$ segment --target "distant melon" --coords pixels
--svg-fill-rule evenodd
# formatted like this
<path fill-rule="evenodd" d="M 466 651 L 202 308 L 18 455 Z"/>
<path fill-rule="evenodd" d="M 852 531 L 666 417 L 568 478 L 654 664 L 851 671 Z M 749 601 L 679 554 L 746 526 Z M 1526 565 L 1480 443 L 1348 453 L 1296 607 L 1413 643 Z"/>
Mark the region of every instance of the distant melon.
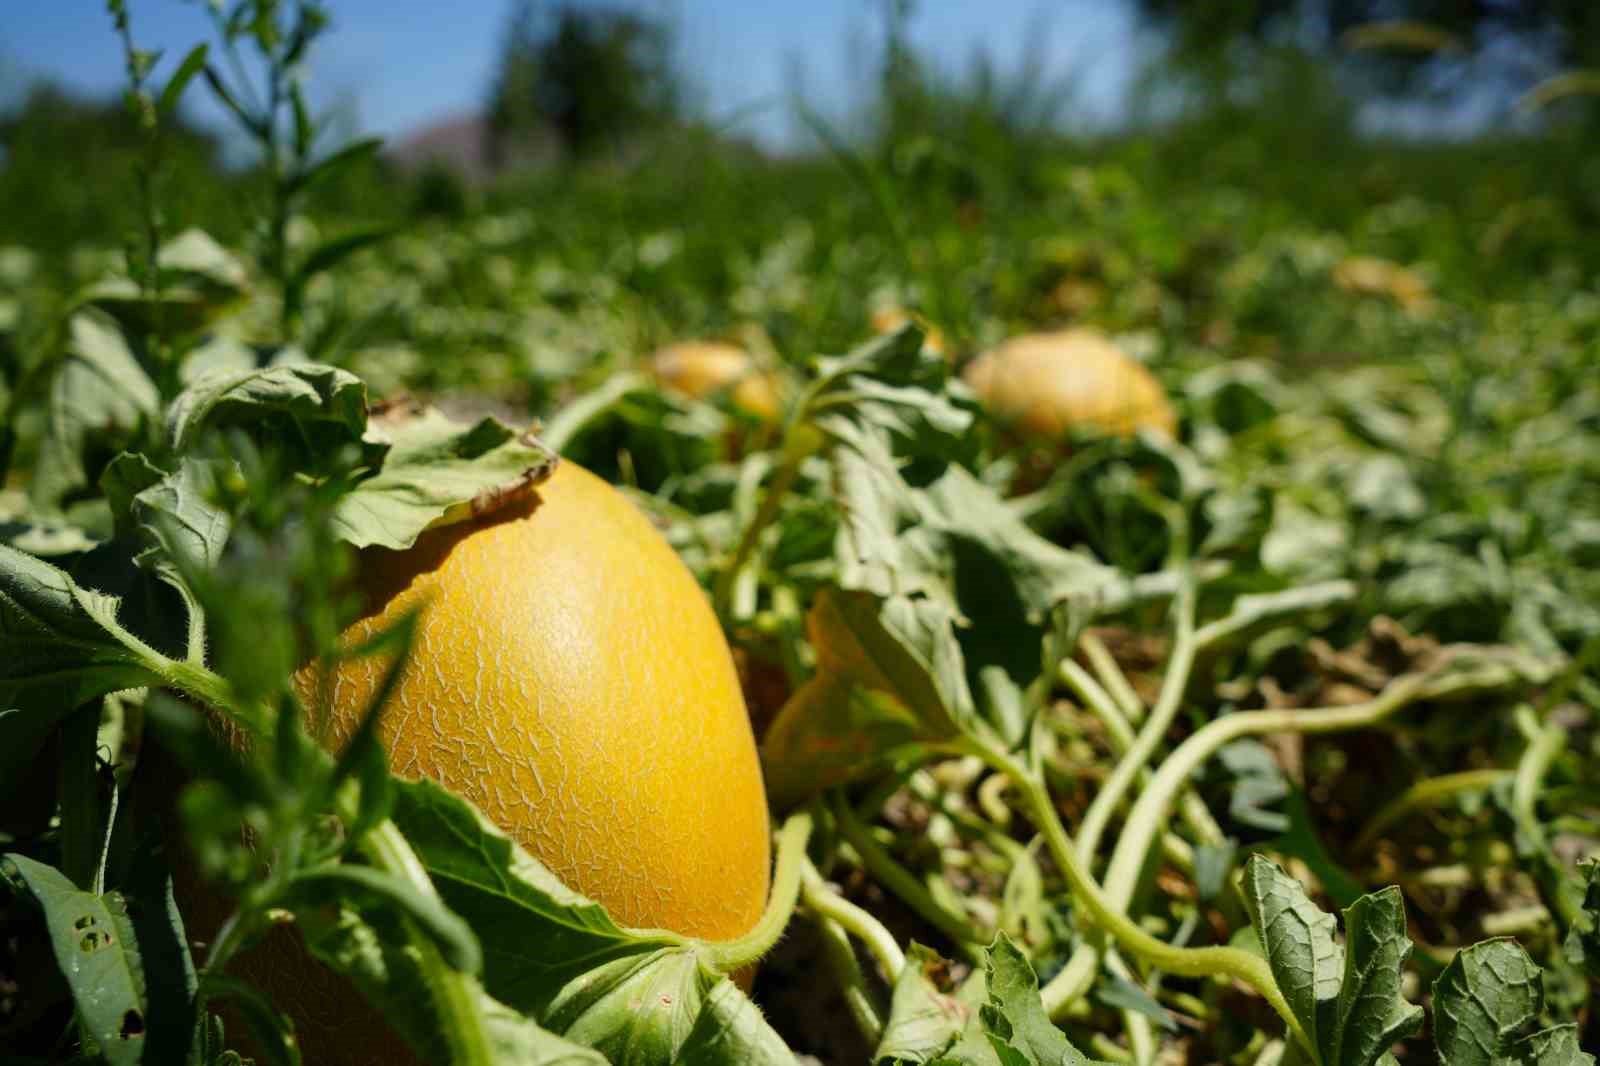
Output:
<path fill-rule="evenodd" d="M 693 399 L 707 399 L 726 389 L 734 407 L 752 417 L 769 422 L 776 421 L 781 415 L 781 396 L 779 382 L 774 375 L 761 371 L 746 351 L 734 345 L 710 341 L 686 341 L 670 345 L 655 352 L 650 359 L 650 372 L 664 388 Z"/>
<path fill-rule="evenodd" d="M 971 362 L 963 375 L 993 418 L 1034 438 L 1062 438 L 1071 428 L 1092 427 L 1109 434 L 1128 436 L 1143 428 L 1171 437 L 1176 435 L 1178 417 L 1158 379 L 1104 335 L 1092 330 L 1079 328 L 1055 332 L 1024 335 L 1009 340 Z"/>

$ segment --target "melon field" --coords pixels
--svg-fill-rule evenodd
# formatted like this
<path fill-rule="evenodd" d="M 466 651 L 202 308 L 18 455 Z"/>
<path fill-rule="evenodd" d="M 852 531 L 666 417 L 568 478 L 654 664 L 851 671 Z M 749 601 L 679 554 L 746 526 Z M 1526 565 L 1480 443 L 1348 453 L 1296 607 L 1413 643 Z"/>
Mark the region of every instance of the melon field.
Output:
<path fill-rule="evenodd" d="M 1600 1042 L 1600 154 L 1591 121 L 1445 141 L 1383 138 L 1316 110 L 1200 108 L 1147 131 L 1074 138 L 1008 129 L 977 110 L 872 141 L 814 117 L 811 150 L 769 157 L 689 125 L 624 162 L 569 162 L 483 184 L 396 172 L 377 141 L 340 140 L 290 74 L 324 28 L 313 4 L 217 4 L 217 38 L 187 54 L 145 54 L 121 4 L 109 5 L 128 46 L 127 144 L 70 173 L 40 138 L 9 143 L 0 180 L 0 1063 L 169 1066 L 650 1064 L 1578 1066 Z M 265 162 L 233 171 L 199 169 L 173 146 L 184 99 L 219 99 Z"/>

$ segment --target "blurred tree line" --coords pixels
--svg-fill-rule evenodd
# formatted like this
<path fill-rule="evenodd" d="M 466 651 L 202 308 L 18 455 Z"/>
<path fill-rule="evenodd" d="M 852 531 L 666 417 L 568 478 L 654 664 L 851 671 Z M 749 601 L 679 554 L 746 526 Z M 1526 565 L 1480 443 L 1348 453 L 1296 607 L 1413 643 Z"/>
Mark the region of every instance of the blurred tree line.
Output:
<path fill-rule="evenodd" d="M 626 139 L 674 124 L 682 115 L 684 103 L 683 79 L 674 61 L 675 36 L 671 24 L 624 7 L 518 0 L 505 29 L 497 74 L 490 90 L 487 108 L 491 151 L 497 163 L 514 156 L 518 137 L 550 132 L 570 155 L 584 159 L 621 146 Z"/>
<path fill-rule="evenodd" d="M 1474 71 L 1465 87 L 1482 92 L 1484 61 L 1496 70 L 1492 87 L 1506 103 L 1563 71 L 1600 66 L 1600 0 L 1125 0 L 1169 42 L 1146 81 L 1158 87 L 1188 84 L 1186 111 L 1130 111 L 1130 122 L 1158 122 L 1165 133 L 1152 152 L 1204 150 L 1212 165 L 1271 171 L 1254 180 L 1299 183 L 1295 161 L 1347 151 L 1358 136 L 1354 118 L 1364 94 L 1379 91 L 1449 102 L 1451 72 Z M 879 18 L 871 41 L 877 55 L 850 131 L 812 114 L 805 117 L 829 152 L 861 153 L 913 193 L 999 209 L 1003 198 L 1026 196 L 1048 153 L 1059 151 L 1074 102 L 1073 72 L 1054 69 L 1045 50 L 1049 7 L 1041 4 L 1018 63 L 1003 66 L 980 48 L 963 71 L 944 69 L 919 51 L 913 32 L 922 7 L 917 0 L 863 0 L 863 10 Z M 672 19 L 617 0 L 513 0 L 483 110 L 489 152 L 500 169 L 515 169 L 530 142 L 554 143 L 549 159 L 639 161 L 650 142 L 704 143 L 716 137 L 698 123 Z M 114 245 L 125 226 L 127 174 L 139 140 L 120 101 L 82 100 L 51 86 L 37 86 L 0 107 L 0 241 L 63 249 L 85 242 Z M 196 224 L 235 240 L 260 174 L 228 165 L 216 136 L 180 119 L 171 132 L 165 178 L 169 230 Z M 368 217 L 410 211 L 463 210 L 472 200 L 458 179 L 437 169 L 398 181 L 380 158 L 317 190 L 314 207 Z M 1571 103 L 1588 122 L 1562 124 L 1588 135 L 1600 128 L 1600 100 Z"/>

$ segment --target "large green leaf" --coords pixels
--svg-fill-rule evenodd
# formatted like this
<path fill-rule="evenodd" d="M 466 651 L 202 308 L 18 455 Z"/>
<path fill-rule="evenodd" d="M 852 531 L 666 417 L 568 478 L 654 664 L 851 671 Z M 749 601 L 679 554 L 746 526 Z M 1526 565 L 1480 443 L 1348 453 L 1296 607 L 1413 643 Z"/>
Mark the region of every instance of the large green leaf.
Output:
<path fill-rule="evenodd" d="M 668 932 L 627 929 L 616 924 L 601 906 L 566 887 L 551 872 L 481 816 L 471 805 L 431 782 L 397 783 L 394 817 L 448 906 L 478 932 L 484 955 L 483 985 L 488 994 L 563 1037 L 599 1049 L 616 1062 L 694 1061 L 706 1064 L 793 1063 L 792 1055 L 737 986 L 703 964 L 697 942 Z"/>
<path fill-rule="evenodd" d="M 1458 953 L 1434 982 L 1434 1040 L 1441 1066 L 1591 1066 L 1594 1057 L 1579 1051 L 1576 1026 L 1567 1025 L 1531 1032 L 1538 1022 L 1544 1005 L 1541 969 L 1513 939 L 1495 939 L 1474 944 Z"/>
<path fill-rule="evenodd" d="M 199 375 L 169 406 L 166 413 L 166 433 L 171 450 L 181 453 L 192 447 L 205 429 L 236 425 L 255 426 L 277 416 L 284 419 L 300 433 L 285 433 L 286 440 L 301 440 L 310 448 L 361 441 L 368 430 L 367 389 L 358 377 L 334 367 L 311 363 L 294 363 L 242 370 L 216 370 Z"/>
<path fill-rule="evenodd" d="M 159 417 L 160 398 L 157 388 L 134 355 L 117 324 L 99 312 L 85 310 L 72 315 L 66 324 L 60 363 L 51 382 L 46 430 L 30 491 L 33 500 L 48 510 L 59 507 L 71 496 L 91 486 L 96 473 L 90 452 L 99 452 L 102 462 L 125 446 L 141 425 Z"/>
<path fill-rule="evenodd" d="M 1422 1024 L 1423 1010 L 1405 1000 L 1400 991 L 1401 969 L 1411 950 L 1399 889 L 1393 888 L 1359 898 L 1345 913 L 1347 945 L 1343 948 L 1335 941 L 1335 919 L 1312 904 L 1301 885 L 1268 859 L 1253 855 L 1245 870 L 1245 901 L 1274 977 L 1323 1066 L 1374 1066 L 1394 1042 L 1415 1032 Z"/>

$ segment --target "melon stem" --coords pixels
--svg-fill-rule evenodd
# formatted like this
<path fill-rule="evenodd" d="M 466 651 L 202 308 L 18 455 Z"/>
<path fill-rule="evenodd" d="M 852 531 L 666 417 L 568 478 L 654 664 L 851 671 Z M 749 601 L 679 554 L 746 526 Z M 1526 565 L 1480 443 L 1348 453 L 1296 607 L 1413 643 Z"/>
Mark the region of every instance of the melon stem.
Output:
<path fill-rule="evenodd" d="M 777 943 L 794 912 L 799 896 L 806 849 L 813 827 L 813 817 L 807 812 L 797 812 L 786 820 L 777 835 L 777 852 L 772 889 L 764 912 L 750 931 L 735 940 L 703 943 L 700 950 L 702 961 L 720 973 L 732 973 L 756 962 Z"/>

